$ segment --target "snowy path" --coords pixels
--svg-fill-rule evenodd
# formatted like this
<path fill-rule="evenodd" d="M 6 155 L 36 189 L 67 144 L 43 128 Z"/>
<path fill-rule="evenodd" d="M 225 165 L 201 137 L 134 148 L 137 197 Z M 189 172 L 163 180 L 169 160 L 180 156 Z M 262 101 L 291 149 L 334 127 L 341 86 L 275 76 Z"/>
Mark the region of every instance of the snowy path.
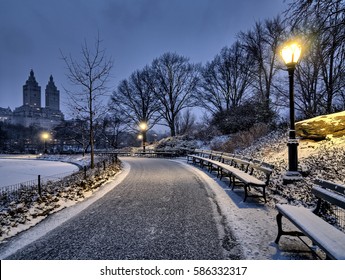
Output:
<path fill-rule="evenodd" d="M 246 259 L 250 260 L 295 259 L 312 259 L 313 257 L 303 244 L 289 237 L 283 239 L 279 247 L 274 244 L 277 228 L 275 219 L 276 213 L 275 209 L 258 201 L 243 202 L 243 189 L 232 191 L 227 187 L 227 182 L 219 180 L 215 175 L 188 164 L 183 160 L 174 161 L 161 159 L 123 158 L 124 170 L 93 195 L 84 201 L 55 213 L 34 227 L 0 244 L 0 259 L 171 259 Z"/>
<path fill-rule="evenodd" d="M 217 208 L 205 183 L 185 166 L 177 162 L 161 159 L 128 158 L 124 161 L 130 164 L 130 171 L 127 177 L 118 185 L 84 210 L 9 257 L 11 259 L 215 259 L 240 258 L 237 244 L 228 239 L 222 240 L 224 236 L 224 229 L 221 217 L 218 215 Z M 21 238 L 21 234 L 3 246 L 9 247 Z M 53 215 L 38 226 L 42 227 L 51 220 L 55 219 Z M 224 247 L 233 248 L 228 252 Z M 0 251 L 6 249 L 0 247 Z"/>
<path fill-rule="evenodd" d="M 9 159 L 0 158 L 0 187 L 12 185 L 28 181 L 37 179 L 38 175 L 45 176 L 53 176 L 59 174 L 65 174 L 65 177 L 68 173 L 72 173 L 78 170 L 78 166 L 68 163 L 53 161 L 48 161 L 32 159 L 21 159 L 7 158 Z"/>

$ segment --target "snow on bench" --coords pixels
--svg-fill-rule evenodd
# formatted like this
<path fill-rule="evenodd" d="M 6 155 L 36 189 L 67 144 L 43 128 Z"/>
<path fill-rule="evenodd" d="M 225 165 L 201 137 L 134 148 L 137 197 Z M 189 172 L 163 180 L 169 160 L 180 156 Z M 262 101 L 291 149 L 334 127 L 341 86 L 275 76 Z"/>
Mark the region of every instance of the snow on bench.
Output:
<path fill-rule="evenodd" d="M 279 244 L 279 241 L 282 235 L 296 236 L 301 239 L 303 243 L 307 245 L 301 238 L 301 236 L 306 236 L 316 245 L 325 252 L 327 259 L 338 259 L 345 260 L 345 233 L 327 222 L 319 216 L 321 207 L 325 203 L 329 203 L 345 210 L 345 186 L 344 186 L 327 181 L 318 179 L 314 181 L 315 185 L 312 189 L 312 193 L 319 199 L 316 207 L 314 210 L 303 207 L 294 206 L 286 204 L 277 204 L 276 207 L 278 211 L 277 218 L 278 234 L 275 243 Z M 300 231 L 284 231 L 282 228 L 282 218 L 283 216 L 295 225 Z"/>
<path fill-rule="evenodd" d="M 225 175 L 229 177 L 229 187 L 232 186 L 232 190 L 237 186 L 243 187 L 245 192 L 244 203 L 248 197 L 263 197 L 266 204 L 267 201 L 266 196 L 266 188 L 269 183 L 270 177 L 273 171 L 273 166 L 268 164 L 260 163 L 256 161 L 251 159 L 247 159 L 232 157 L 223 157 L 223 160 L 228 160 L 228 164 L 223 163 L 219 165 L 220 179 Z M 262 188 L 262 195 L 253 194 L 249 194 L 251 188 Z"/>
<path fill-rule="evenodd" d="M 266 186 L 268 186 L 270 176 L 273 171 L 273 166 L 256 160 L 237 156 L 231 154 L 227 155 L 219 152 L 203 150 L 195 150 L 195 154 L 187 154 L 187 162 L 191 162 L 195 164 L 199 164 L 202 168 L 207 165 L 209 171 L 217 170 L 217 176 L 221 179 L 225 176 L 229 177 L 229 185 L 233 190 L 235 186 L 240 186 L 244 188 L 245 194 L 244 201 L 246 201 L 247 197 L 263 197 L 266 203 Z M 256 188 L 262 188 L 262 195 L 249 194 L 251 187 Z"/>

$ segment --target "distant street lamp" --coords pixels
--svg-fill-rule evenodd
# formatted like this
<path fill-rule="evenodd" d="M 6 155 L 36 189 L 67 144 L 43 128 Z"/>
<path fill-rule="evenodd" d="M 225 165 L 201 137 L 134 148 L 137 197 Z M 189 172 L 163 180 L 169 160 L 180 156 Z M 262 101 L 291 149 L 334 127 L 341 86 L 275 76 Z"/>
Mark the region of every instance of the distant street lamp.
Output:
<path fill-rule="evenodd" d="M 281 51 L 281 54 L 287 68 L 288 73 L 289 77 L 289 88 L 290 110 L 290 125 L 288 145 L 288 169 L 282 181 L 286 184 L 301 179 L 301 175 L 298 171 L 298 153 L 297 149 L 298 145 L 298 141 L 296 138 L 295 124 L 294 95 L 294 73 L 297 62 L 298 63 L 301 53 L 301 45 L 295 42 L 290 42 L 285 44 Z"/>
<path fill-rule="evenodd" d="M 145 154 L 146 146 L 146 141 L 147 135 L 146 135 L 148 127 L 147 122 L 144 121 L 139 124 L 140 131 L 141 129 L 142 141 L 143 151 Z"/>
<path fill-rule="evenodd" d="M 138 141 L 139 139 L 142 143 L 143 148 L 144 146 L 143 139 L 143 135 L 141 134 L 139 134 L 137 138 L 138 138 Z"/>
<path fill-rule="evenodd" d="M 49 133 L 47 132 L 43 132 L 41 136 L 44 141 L 44 154 L 47 154 L 48 150 L 47 152 L 47 141 L 49 138 Z"/>

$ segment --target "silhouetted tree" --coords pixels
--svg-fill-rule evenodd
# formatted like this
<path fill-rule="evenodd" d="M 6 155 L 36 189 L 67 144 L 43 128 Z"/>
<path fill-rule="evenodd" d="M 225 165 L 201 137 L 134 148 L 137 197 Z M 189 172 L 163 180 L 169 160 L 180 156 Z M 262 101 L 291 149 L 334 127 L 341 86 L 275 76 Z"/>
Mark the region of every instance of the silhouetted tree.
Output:
<path fill-rule="evenodd" d="M 175 136 L 177 131 L 176 132 L 177 117 L 182 110 L 193 106 L 194 104 L 193 95 L 197 90 L 199 79 L 199 75 L 198 66 L 190 63 L 188 58 L 179 55 L 175 53 L 166 53 L 161 56 L 152 62 L 152 69 L 155 83 L 154 86 L 155 97 L 159 100 L 160 104 L 159 111 L 166 124 L 170 129 L 171 136 Z"/>
<path fill-rule="evenodd" d="M 113 93 L 111 99 L 111 105 L 112 111 L 117 111 L 116 116 L 121 114 L 126 117 L 128 123 L 134 131 L 138 130 L 139 123 L 144 122 L 148 123 L 149 128 L 157 124 L 161 118 L 159 111 L 159 101 L 156 97 L 154 91 L 154 82 L 151 70 L 147 66 L 143 70 L 139 70 L 132 73 L 128 79 L 125 79 L 120 82 L 117 88 Z"/>
<path fill-rule="evenodd" d="M 275 77 L 277 76 L 278 64 L 278 55 L 279 47 L 284 37 L 284 25 L 279 17 L 272 19 L 268 19 L 262 22 L 256 22 L 256 23 L 253 29 L 246 32 L 240 32 L 239 37 L 240 41 L 250 58 L 250 61 L 248 69 L 251 74 L 252 79 L 251 82 L 251 86 L 253 90 L 253 94 L 258 97 L 260 102 L 262 103 L 262 113 L 265 119 L 265 122 L 269 122 L 271 107 L 271 100 L 276 87 L 275 82 Z"/>
<path fill-rule="evenodd" d="M 320 109 L 319 112 L 324 114 L 333 112 L 339 108 L 345 108 L 343 103 L 344 98 L 343 94 L 345 86 L 345 66 L 343 62 L 345 57 L 345 0 L 339 0 L 330 1 L 326 0 L 318 0 L 308 1 L 296 0 L 290 3 L 287 13 L 286 11 L 287 20 L 290 24 L 293 32 L 298 34 L 301 30 L 306 36 L 306 40 L 313 49 L 307 51 L 307 56 L 315 54 L 312 61 L 309 57 L 308 61 L 311 67 L 319 62 L 318 90 L 317 94 L 320 101 L 318 105 Z"/>
<path fill-rule="evenodd" d="M 224 47 L 219 54 L 216 55 L 214 59 L 203 67 L 201 71 L 201 80 L 200 91 L 201 97 L 197 96 L 198 105 L 206 109 L 214 115 L 226 111 L 230 111 L 232 107 L 237 107 L 242 101 L 244 97 L 251 80 L 251 74 L 249 70 L 250 65 L 249 56 L 246 54 L 239 41 L 237 41 L 230 47 Z"/>
<path fill-rule="evenodd" d="M 130 125 L 130 120 L 123 112 L 123 111 L 118 110 L 111 107 L 108 114 L 104 119 L 103 121 L 101 137 L 108 143 L 108 145 L 115 149 L 119 148 L 121 140 L 121 136 L 125 134 L 128 130 L 128 126 Z"/>
<path fill-rule="evenodd" d="M 66 90 L 69 97 L 70 108 L 75 117 L 85 121 L 89 124 L 89 133 L 88 138 L 91 149 L 91 168 L 94 168 L 94 129 L 95 121 L 103 112 L 104 107 L 102 103 L 104 98 L 108 91 L 107 82 L 109 78 L 111 70 L 113 66 L 113 61 L 106 57 L 105 50 L 101 48 L 101 41 L 99 35 L 95 41 L 94 49 L 90 49 L 88 45 L 85 41 L 81 48 L 81 58 L 76 59 L 71 56 L 72 55 L 66 56 L 61 52 L 64 61 L 67 68 L 67 73 L 66 75 L 72 86 L 76 86 L 76 90 Z"/>
<path fill-rule="evenodd" d="M 180 135 L 191 133 L 195 124 L 195 117 L 193 113 L 192 113 L 190 109 L 188 109 L 182 113 L 180 113 L 177 118 L 177 127 L 176 125 L 177 133 Z"/>

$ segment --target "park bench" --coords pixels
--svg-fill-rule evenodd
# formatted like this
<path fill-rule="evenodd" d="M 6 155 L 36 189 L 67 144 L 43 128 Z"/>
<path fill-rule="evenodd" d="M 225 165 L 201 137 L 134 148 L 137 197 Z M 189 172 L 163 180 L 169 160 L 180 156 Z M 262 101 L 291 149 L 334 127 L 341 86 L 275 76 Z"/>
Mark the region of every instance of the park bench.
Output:
<path fill-rule="evenodd" d="M 213 170 L 212 166 L 216 165 L 220 162 L 222 157 L 222 153 L 221 152 L 205 150 L 200 150 L 197 155 L 190 155 L 187 156 L 187 163 L 188 161 L 188 157 L 189 156 L 189 161 L 191 161 L 195 164 L 198 164 L 202 168 L 206 166 L 209 171 L 211 171 Z"/>
<path fill-rule="evenodd" d="M 265 203 L 267 202 L 266 195 L 266 188 L 269 183 L 270 177 L 273 171 L 273 166 L 265 163 L 262 163 L 256 160 L 244 158 L 237 158 L 232 156 L 228 157 L 224 156 L 223 158 L 223 162 L 218 165 L 218 174 L 220 177 L 220 179 L 225 176 L 229 177 L 229 187 L 232 187 L 233 191 L 235 187 L 239 186 L 243 187 L 245 192 L 244 201 L 249 197 L 263 197 Z M 251 188 L 258 189 L 262 189 L 262 195 L 256 194 L 250 194 Z"/>
<path fill-rule="evenodd" d="M 300 237 L 306 236 L 325 253 L 327 259 L 340 259 L 345 260 L 345 226 L 342 224 L 342 230 L 324 220 L 320 215 L 321 208 L 338 207 L 337 212 L 341 213 L 342 217 L 338 217 L 338 221 L 344 221 L 345 197 L 345 186 L 333 183 L 325 180 L 318 179 L 314 181 L 312 192 L 318 200 L 316 208 L 312 209 L 285 204 L 277 204 L 276 207 L 278 211 L 277 218 L 278 234 L 275 243 L 278 244 L 282 235 L 296 236 L 306 245 L 311 249 L 313 249 Z M 282 218 L 283 216 L 291 222 L 297 227 L 298 231 L 284 231 L 282 228 Z"/>
<path fill-rule="evenodd" d="M 187 154 L 187 162 L 191 162 L 194 164 L 198 164 L 202 167 L 204 167 L 206 161 L 211 158 L 212 151 L 196 149 L 193 153 L 189 154 Z"/>
<path fill-rule="evenodd" d="M 212 151 L 211 152 L 207 158 L 203 160 L 203 166 L 201 167 L 206 166 L 208 170 L 208 171 L 212 172 L 214 170 L 218 171 L 218 164 L 221 162 L 223 154 L 222 152 Z"/>
<path fill-rule="evenodd" d="M 236 186 L 240 186 L 244 188 L 245 194 L 244 201 L 246 201 L 247 197 L 263 197 L 266 203 L 266 188 L 269 182 L 270 176 L 273 170 L 273 166 L 267 164 L 265 165 L 259 161 L 247 158 L 236 156 L 232 154 L 228 154 L 226 155 L 220 152 L 201 150 L 194 150 L 195 154 L 191 154 L 187 155 L 187 162 L 192 162 L 195 164 L 199 164 L 202 168 L 206 165 L 210 172 L 217 170 L 217 176 L 221 179 L 225 176 L 229 177 L 229 187 L 232 187 L 232 191 Z M 262 195 L 249 194 L 250 188 L 262 188 Z"/>

